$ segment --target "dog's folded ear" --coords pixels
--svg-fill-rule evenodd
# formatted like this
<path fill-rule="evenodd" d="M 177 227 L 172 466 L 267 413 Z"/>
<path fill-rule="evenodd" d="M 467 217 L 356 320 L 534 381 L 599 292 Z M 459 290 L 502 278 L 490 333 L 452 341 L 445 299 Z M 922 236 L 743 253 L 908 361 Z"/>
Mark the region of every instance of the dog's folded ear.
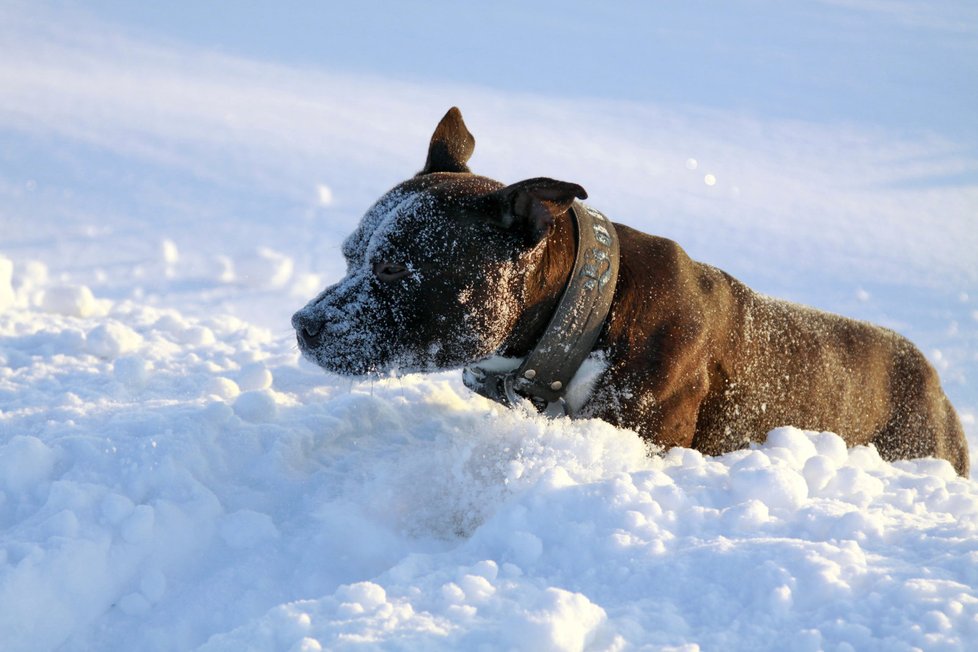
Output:
<path fill-rule="evenodd" d="M 419 175 L 441 172 L 470 172 L 466 164 L 474 151 L 475 139 L 465 126 L 460 110 L 456 107 L 452 107 L 440 121 L 431 138 L 426 163 Z"/>
<path fill-rule="evenodd" d="M 554 225 L 556 218 L 568 210 L 575 199 L 587 199 L 587 193 L 581 185 L 542 177 L 519 182 L 498 190 L 493 193 L 497 200 L 500 212 L 499 221 L 504 228 L 523 231 L 531 244 L 538 242 L 549 234 Z"/>

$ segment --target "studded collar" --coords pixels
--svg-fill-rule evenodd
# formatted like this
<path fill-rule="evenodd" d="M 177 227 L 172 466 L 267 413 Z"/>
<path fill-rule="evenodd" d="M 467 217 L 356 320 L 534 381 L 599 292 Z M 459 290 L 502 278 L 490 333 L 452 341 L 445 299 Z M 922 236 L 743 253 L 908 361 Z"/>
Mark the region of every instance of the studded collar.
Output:
<path fill-rule="evenodd" d="M 473 365 L 465 368 L 463 380 L 469 388 L 486 397 L 508 406 L 516 405 L 520 397 L 529 398 L 542 411 L 552 414 L 554 405 L 559 405 L 563 413 L 573 417 L 564 397 L 571 380 L 593 349 L 609 313 L 619 270 L 619 244 L 614 225 L 601 212 L 575 201 L 570 210 L 576 231 L 576 255 L 573 269 L 559 304 L 542 336 L 533 349 L 515 370 L 501 371 Z"/>

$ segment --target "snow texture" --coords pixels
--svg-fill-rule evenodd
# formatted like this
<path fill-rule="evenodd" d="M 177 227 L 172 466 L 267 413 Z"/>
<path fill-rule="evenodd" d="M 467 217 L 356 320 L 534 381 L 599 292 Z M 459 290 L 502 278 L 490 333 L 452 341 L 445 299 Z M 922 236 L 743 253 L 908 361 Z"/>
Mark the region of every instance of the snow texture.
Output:
<path fill-rule="evenodd" d="M 755 3 L 734 3 L 702 26 L 696 7 L 631 21 L 573 4 L 549 25 L 571 63 L 542 80 L 522 21 L 457 8 L 459 24 L 486 26 L 470 39 L 451 38 L 466 53 L 437 80 L 402 72 L 430 21 L 375 9 L 370 53 L 354 30 L 365 65 L 289 63 L 287 54 L 245 57 L 227 41 L 155 31 L 124 12 L 103 20 L 72 6 L 8 2 L 0 26 L 0 598 L 0 651 L 159 650 L 973 650 L 978 639 L 978 484 L 934 459 L 884 463 L 872 448 L 849 449 L 833 434 L 778 427 L 763 445 L 712 458 L 684 448 L 651 457 L 639 436 L 598 421 L 548 420 L 528 410 L 507 410 L 468 392 L 457 372 L 350 382 L 301 360 L 288 319 L 311 297 L 344 275 L 342 243 L 374 200 L 421 166 L 431 130 L 449 105 L 459 104 L 479 142 L 472 168 L 507 183 L 543 174 L 584 184 L 594 206 L 617 221 L 676 239 L 696 258 L 717 265 L 761 291 L 891 326 L 918 344 L 938 370 L 978 457 L 978 264 L 976 127 L 973 85 L 955 82 L 975 71 L 978 21 L 968 4 L 851 2 L 766 8 L 783 33 L 749 19 Z M 663 95 L 618 94 L 599 48 L 573 50 L 583 26 L 624 49 L 608 48 L 624 79 L 655 79 Z M 493 44 L 493 66 L 526 76 L 499 81 L 479 66 L 482 42 Z M 564 94 L 566 69 L 598 89 Z M 178 2 L 171 20 L 203 29 Z M 638 23 L 658 25 L 655 39 L 632 35 Z M 387 63 L 376 60 L 382 43 L 393 43 Z M 849 95 L 869 107 L 847 113 Z"/>

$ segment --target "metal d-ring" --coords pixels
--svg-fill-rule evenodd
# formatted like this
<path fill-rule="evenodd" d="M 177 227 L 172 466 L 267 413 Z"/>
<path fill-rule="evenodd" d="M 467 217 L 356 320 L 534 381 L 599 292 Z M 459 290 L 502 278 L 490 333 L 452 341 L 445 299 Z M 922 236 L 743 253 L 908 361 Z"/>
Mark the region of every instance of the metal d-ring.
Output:
<path fill-rule="evenodd" d="M 519 396 L 515 390 L 516 373 L 507 373 L 502 378 L 502 383 L 503 395 L 509 407 L 513 407 L 519 403 Z"/>

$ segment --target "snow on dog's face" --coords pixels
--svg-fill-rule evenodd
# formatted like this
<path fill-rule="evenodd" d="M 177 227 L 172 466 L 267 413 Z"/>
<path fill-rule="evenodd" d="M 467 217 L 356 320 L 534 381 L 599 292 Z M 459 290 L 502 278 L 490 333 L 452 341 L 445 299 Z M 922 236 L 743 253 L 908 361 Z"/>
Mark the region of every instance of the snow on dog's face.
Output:
<path fill-rule="evenodd" d="M 580 186 L 549 179 L 533 179 L 505 187 L 496 181 L 471 174 L 465 164 L 475 145 L 455 108 L 446 115 L 433 135 L 427 162 L 421 173 L 388 192 L 366 213 L 357 229 L 342 245 L 348 266 L 346 277 L 325 290 L 291 318 L 302 354 L 326 369 L 345 375 L 362 375 L 392 371 L 427 371 L 458 367 L 489 357 L 500 349 L 527 306 L 529 283 L 557 214 L 565 212 L 575 198 L 586 195 Z"/>
<path fill-rule="evenodd" d="M 344 241 L 343 252 L 348 264 L 347 276 L 319 295 L 292 317 L 302 354 L 329 370 L 349 376 L 393 370 L 423 371 L 460 366 L 488 356 L 498 349 L 521 311 L 523 300 L 522 279 L 525 275 L 522 252 L 513 234 L 481 216 L 488 193 L 499 186 L 493 182 L 468 175 L 463 179 L 426 177 L 409 181 L 386 194 L 366 214 L 357 230 Z"/>

